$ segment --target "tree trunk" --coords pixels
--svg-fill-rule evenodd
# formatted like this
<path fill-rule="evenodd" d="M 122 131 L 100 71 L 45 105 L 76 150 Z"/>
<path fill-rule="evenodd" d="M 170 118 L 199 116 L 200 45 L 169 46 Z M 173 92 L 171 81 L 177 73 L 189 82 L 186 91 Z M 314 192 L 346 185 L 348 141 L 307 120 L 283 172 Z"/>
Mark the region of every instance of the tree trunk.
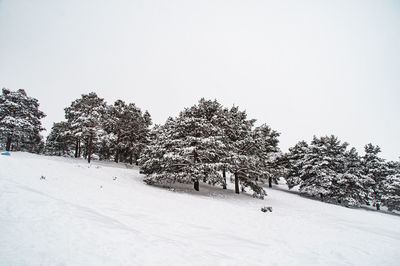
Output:
<path fill-rule="evenodd" d="M 77 158 L 78 156 L 79 146 L 79 142 L 78 144 L 79 140 L 78 138 L 76 141 L 75 152 L 74 157 Z"/>
<path fill-rule="evenodd" d="M 270 176 L 268 182 L 269 180 L 269 188 L 272 188 L 272 176 Z"/>
<path fill-rule="evenodd" d="M 240 194 L 239 187 L 239 180 L 238 175 L 239 174 L 235 173 L 235 193 Z"/>
<path fill-rule="evenodd" d="M 81 141 L 79 137 L 78 142 L 78 158 L 82 157 L 81 156 Z"/>
<path fill-rule="evenodd" d="M 130 154 L 129 162 L 131 166 L 133 163 L 133 150 Z"/>
<path fill-rule="evenodd" d="M 6 147 L 6 151 L 10 151 L 11 147 L 12 139 L 9 135 L 7 138 Z"/>
<path fill-rule="evenodd" d="M 197 179 L 194 183 L 194 189 L 197 191 L 199 191 L 199 182 Z M 195 150 L 193 151 L 194 165 L 197 161 L 197 159 L 198 155 L 196 151 Z"/>
<path fill-rule="evenodd" d="M 380 204 L 378 202 L 376 205 L 376 210 L 379 211 L 380 209 Z"/>
<path fill-rule="evenodd" d="M 89 142 L 88 157 L 88 163 L 92 162 L 91 161 L 92 147 L 93 142 L 93 138 L 92 133 L 89 137 Z"/>
<path fill-rule="evenodd" d="M 114 158 L 115 163 L 118 163 L 119 161 L 119 152 L 118 148 L 116 149 L 115 160 Z"/>
<path fill-rule="evenodd" d="M 120 137 L 120 133 L 118 133 L 116 147 L 115 162 L 118 163 L 119 161 L 119 147 Z"/>
<path fill-rule="evenodd" d="M 223 173 L 221 174 L 223 174 L 223 178 L 224 182 L 223 185 L 223 189 L 227 189 L 226 175 L 226 171 L 227 170 L 223 169 Z"/>

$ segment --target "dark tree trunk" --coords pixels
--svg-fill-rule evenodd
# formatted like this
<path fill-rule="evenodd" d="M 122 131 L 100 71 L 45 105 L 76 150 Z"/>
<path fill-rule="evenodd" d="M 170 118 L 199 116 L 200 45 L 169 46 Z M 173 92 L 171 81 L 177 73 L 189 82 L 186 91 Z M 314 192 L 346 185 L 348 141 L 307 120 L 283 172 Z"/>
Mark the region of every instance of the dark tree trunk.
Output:
<path fill-rule="evenodd" d="M 239 180 L 238 175 L 239 174 L 235 173 L 235 193 L 240 194 L 239 187 Z"/>
<path fill-rule="evenodd" d="M 115 163 L 118 163 L 119 161 L 119 152 L 118 148 L 116 149 L 115 160 L 114 158 Z"/>
<path fill-rule="evenodd" d="M 133 163 L 133 152 L 131 152 L 130 155 L 129 162 L 131 166 Z"/>
<path fill-rule="evenodd" d="M 223 185 L 223 189 L 227 189 L 226 178 L 226 171 L 227 170 L 223 169 L 223 173 L 221 174 L 223 174 L 223 178 L 224 182 Z"/>
<path fill-rule="evenodd" d="M 81 155 L 81 141 L 79 137 L 78 142 L 78 156 L 80 159 Z"/>
<path fill-rule="evenodd" d="M 269 180 L 269 188 L 272 188 L 272 178 L 270 175 L 268 182 Z"/>
<path fill-rule="evenodd" d="M 79 146 L 78 141 L 79 143 L 79 139 L 76 140 L 75 152 L 74 157 L 77 158 L 78 156 Z"/>
<path fill-rule="evenodd" d="M 93 142 L 93 138 L 92 133 L 89 137 L 89 142 L 88 157 L 88 163 L 92 162 L 91 161 L 92 148 Z"/>
<path fill-rule="evenodd" d="M 11 147 L 12 139 L 9 135 L 7 138 L 6 147 L 6 151 L 10 151 Z"/>
<path fill-rule="evenodd" d="M 197 152 L 194 150 L 193 152 L 194 164 L 197 162 L 198 156 Z M 197 191 L 199 191 L 199 182 L 197 179 L 194 183 L 194 189 Z"/>
<path fill-rule="evenodd" d="M 376 204 L 376 210 L 379 211 L 380 209 L 380 204 L 378 204 L 380 203 Z"/>
<path fill-rule="evenodd" d="M 116 147 L 115 162 L 118 163 L 119 161 L 119 147 L 120 137 L 120 133 L 118 133 Z"/>
<path fill-rule="evenodd" d="M 134 162 L 137 167 L 139 165 L 139 161 L 138 163 L 140 156 L 137 154 L 135 154 L 134 157 Z"/>

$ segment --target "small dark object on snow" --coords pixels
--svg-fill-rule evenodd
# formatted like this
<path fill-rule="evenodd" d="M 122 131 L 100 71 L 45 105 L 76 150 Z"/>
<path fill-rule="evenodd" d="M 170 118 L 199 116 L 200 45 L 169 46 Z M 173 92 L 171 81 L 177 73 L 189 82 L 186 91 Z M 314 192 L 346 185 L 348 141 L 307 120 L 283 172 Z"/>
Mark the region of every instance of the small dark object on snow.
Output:
<path fill-rule="evenodd" d="M 117 178 L 118 177 L 114 177 L 113 180 L 116 180 Z"/>
<path fill-rule="evenodd" d="M 261 208 L 261 211 L 264 212 L 272 212 L 272 207 L 270 206 L 265 206 Z"/>
<path fill-rule="evenodd" d="M 46 177 L 42 175 L 40 178 L 41 179 L 45 180 L 46 178 Z"/>
<path fill-rule="evenodd" d="M 101 185 L 100 188 L 103 188 Z"/>

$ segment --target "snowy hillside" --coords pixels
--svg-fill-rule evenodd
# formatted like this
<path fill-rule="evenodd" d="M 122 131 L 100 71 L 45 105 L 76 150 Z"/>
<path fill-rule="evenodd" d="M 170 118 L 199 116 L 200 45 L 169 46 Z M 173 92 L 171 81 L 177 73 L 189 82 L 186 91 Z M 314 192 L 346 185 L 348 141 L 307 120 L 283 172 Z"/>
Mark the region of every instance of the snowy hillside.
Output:
<path fill-rule="evenodd" d="M 231 189 L 226 191 L 200 184 L 200 193 L 195 192 L 189 187 L 179 186 L 175 191 L 145 185 L 137 169 L 129 169 L 122 164 L 94 162 L 90 165 L 81 160 L 39 156 L 25 153 L 12 153 L 12 156 L 0 156 L 0 265 L 398 265 L 400 258 L 400 216 L 361 209 L 350 209 L 304 198 L 278 189 L 267 189 L 268 195 L 265 200 L 255 199 L 245 194 L 235 195 Z M 273 213 L 264 213 L 259 210 L 263 206 L 273 206 Z"/>

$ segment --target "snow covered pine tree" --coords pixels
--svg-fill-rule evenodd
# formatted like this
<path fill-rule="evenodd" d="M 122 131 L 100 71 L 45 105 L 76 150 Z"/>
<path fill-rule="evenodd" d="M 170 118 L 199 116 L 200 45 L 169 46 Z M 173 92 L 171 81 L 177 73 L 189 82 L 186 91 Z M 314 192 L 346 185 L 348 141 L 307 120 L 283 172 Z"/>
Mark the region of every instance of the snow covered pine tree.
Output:
<path fill-rule="evenodd" d="M 385 194 L 384 187 L 384 183 L 388 170 L 387 172 L 386 166 L 383 159 L 378 156 L 381 151 L 379 146 L 376 146 L 370 143 L 364 147 L 365 153 L 362 158 L 362 162 L 363 172 L 366 176 L 373 180 L 373 183 L 369 190 L 369 200 L 376 209 L 379 210 L 383 200 L 384 192 Z"/>
<path fill-rule="evenodd" d="M 306 156 L 309 152 L 309 146 L 306 141 L 300 141 L 293 147 L 289 148 L 289 152 L 285 153 L 280 160 L 285 169 L 283 174 L 289 189 L 291 189 L 296 186 L 302 184 L 302 180 L 301 178 Z"/>
<path fill-rule="evenodd" d="M 386 163 L 387 175 L 382 185 L 384 193 L 382 197 L 383 204 L 387 207 L 389 211 L 394 211 L 392 210 L 400 211 L 400 163 L 391 161 Z"/>
<path fill-rule="evenodd" d="M 220 173 L 224 166 L 221 162 L 221 157 L 225 155 L 226 148 L 223 139 L 223 132 L 218 125 L 220 123 L 222 107 L 215 101 L 207 101 L 203 99 L 198 104 L 181 112 L 177 118 L 169 118 L 164 125 L 154 127 L 152 134 L 153 137 L 149 145 L 144 151 L 140 161 L 141 168 L 143 173 L 147 174 L 146 182 L 149 184 L 159 183 L 168 184 L 175 182 L 186 183 L 193 183 L 196 190 L 199 190 L 199 181 L 202 180 L 211 184 L 223 184 L 223 179 Z"/>
<path fill-rule="evenodd" d="M 71 127 L 69 123 L 65 121 L 61 121 L 53 124 L 51 131 L 46 140 L 46 154 L 51 155 L 56 155 L 61 156 L 66 155 L 70 155 L 74 148 L 75 140 L 74 136 L 73 136 L 71 131 Z"/>
<path fill-rule="evenodd" d="M 113 105 L 107 107 L 107 112 L 105 117 L 104 126 L 105 131 L 110 135 L 110 142 L 109 146 L 114 154 L 114 161 L 117 163 L 122 159 L 129 162 L 131 165 L 133 162 L 133 157 L 135 157 L 136 163 L 142 150 L 148 142 L 151 122 L 151 115 L 146 110 L 143 114 L 141 110 L 134 103 L 127 104 L 121 100 L 117 100 Z"/>
<path fill-rule="evenodd" d="M 21 89 L 14 92 L 4 88 L 0 97 L 0 136 L 3 142 L 5 142 L 5 150 L 10 151 L 12 147 L 12 142 L 16 143 L 14 149 L 17 150 L 21 149 L 33 152 L 35 148 L 41 141 L 40 132 L 44 130 L 40 120 L 46 116 L 43 112 L 39 110 L 39 104 L 37 99 L 27 96 L 25 90 Z"/>
<path fill-rule="evenodd" d="M 141 171 L 148 176 L 145 180 L 148 184 L 163 183 L 169 184 L 174 182 L 187 183 L 193 183 L 195 190 L 198 190 L 200 181 L 213 185 L 219 184 L 226 189 L 226 176 L 228 172 L 235 177 L 235 192 L 239 194 L 239 182 L 244 187 L 250 187 L 257 196 L 261 197 L 266 194 L 257 180 L 265 174 L 266 169 L 260 161 L 266 159 L 268 153 L 276 152 L 277 146 L 277 133 L 266 126 L 260 127 L 255 134 L 252 130 L 255 120 L 248 120 L 246 113 L 241 111 L 236 106 L 230 109 L 224 108 L 216 101 L 201 99 L 198 104 L 182 111 L 177 118 L 169 118 L 164 125 L 156 125 L 151 134 L 151 142 L 144 151 L 140 160 Z M 263 153 L 258 154 L 261 149 Z"/>
<path fill-rule="evenodd" d="M 72 132 L 76 140 L 75 157 L 79 157 L 81 142 L 82 140 L 86 141 L 85 150 L 85 154 L 88 158 L 88 162 L 90 163 L 92 154 L 93 142 L 96 137 L 103 131 L 102 126 L 103 117 L 106 110 L 106 104 L 103 99 L 98 97 L 96 93 L 92 92 L 88 94 L 82 94 L 81 98 L 76 100 L 72 102 L 70 107 L 65 108 L 65 116 L 71 126 Z"/>
<path fill-rule="evenodd" d="M 314 137 L 310 145 L 303 141 L 298 143 L 295 147 L 289 149 L 289 153 L 285 155 L 287 170 L 286 168 L 285 175 L 289 188 L 299 185 L 299 192 L 310 197 L 315 197 L 328 202 L 341 204 L 347 206 L 358 206 L 367 202 L 368 187 L 372 180 L 363 174 L 361 170 L 361 162 L 354 148 L 347 152 L 348 143 L 341 143 L 336 136 L 332 136 L 320 137 L 321 138 Z"/>

